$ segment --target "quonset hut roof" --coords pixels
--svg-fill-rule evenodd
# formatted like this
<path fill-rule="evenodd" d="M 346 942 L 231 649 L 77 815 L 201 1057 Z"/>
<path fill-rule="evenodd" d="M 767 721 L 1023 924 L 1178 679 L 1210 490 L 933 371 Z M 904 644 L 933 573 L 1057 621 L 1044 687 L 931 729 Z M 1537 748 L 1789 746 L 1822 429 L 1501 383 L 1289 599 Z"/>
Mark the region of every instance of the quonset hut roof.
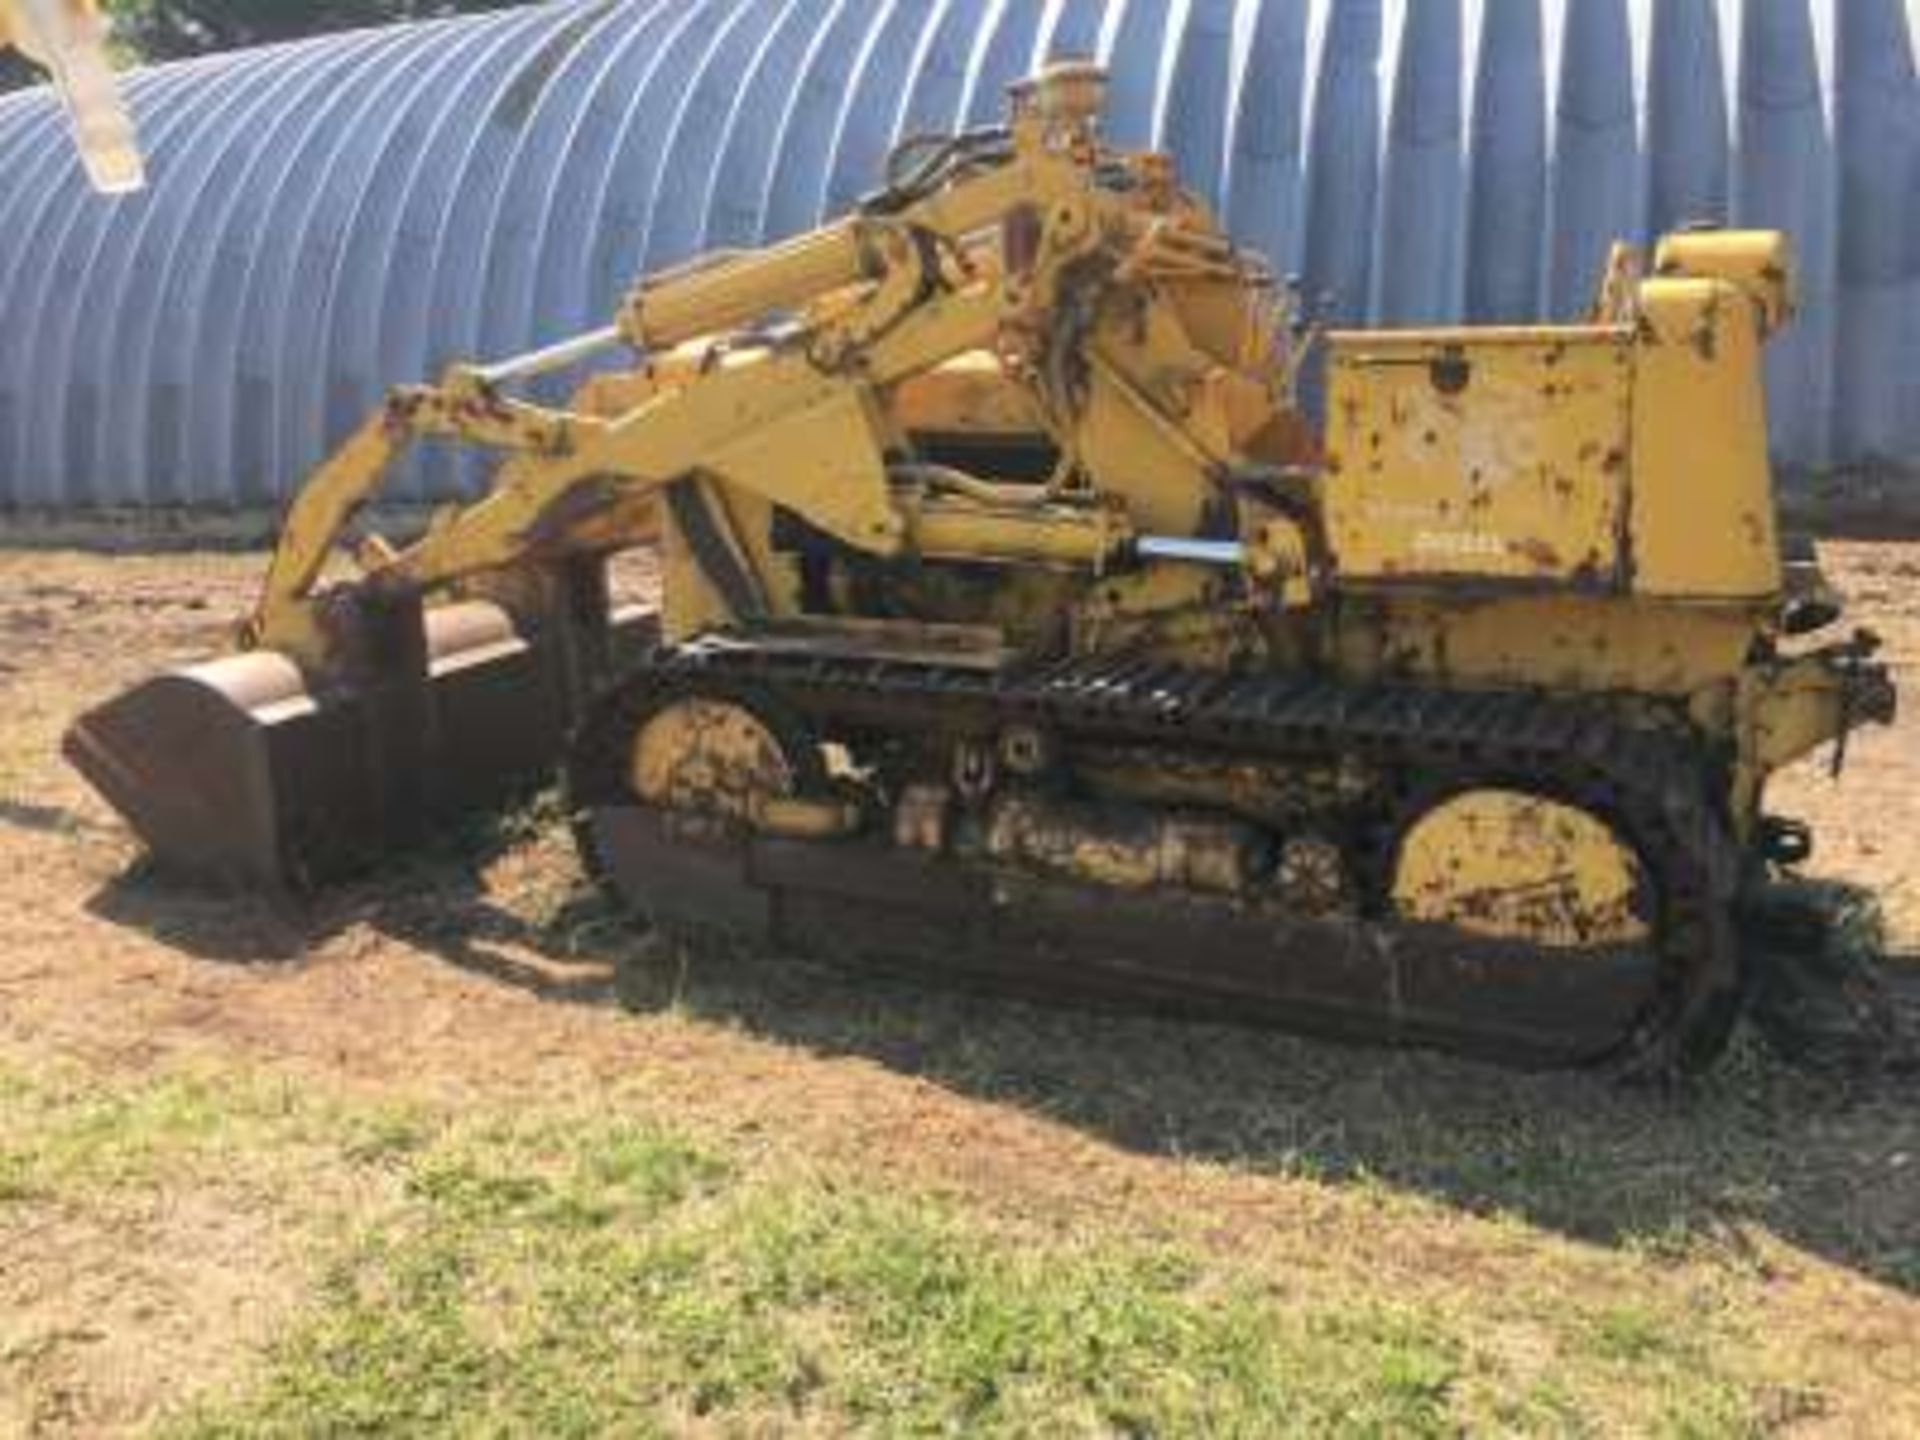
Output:
<path fill-rule="evenodd" d="M 1771 358 L 1776 453 L 1799 466 L 1920 458 L 1920 95 L 1914 75 L 1920 0 L 625 0 L 571 0 L 484 16 L 356 33 L 141 71 L 129 81 L 154 180 L 146 195 L 112 204 L 89 193 L 45 92 L 0 99 L 0 506 L 247 504 L 281 499 L 392 382 L 434 375 L 450 359 L 504 354 L 602 323 L 633 276 L 712 247 L 756 242 L 804 227 L 854 201 L 902 133 L 992 121 L 1008 82 L 1051 55 L 1095 54 L 1113 69 L 1110 132 L 1122 143 L 1164 145 L 1242 239 L 1332 298 L 1341 318 L 1384 323 L 1567 316 L 1581 307 L 1610 241 L 1709 218 L 1787 227 L 1801 251 L 1806 313 Z M 440 455 L 407 477 L 411 493 L 450 493 L 463 477 Z"/>

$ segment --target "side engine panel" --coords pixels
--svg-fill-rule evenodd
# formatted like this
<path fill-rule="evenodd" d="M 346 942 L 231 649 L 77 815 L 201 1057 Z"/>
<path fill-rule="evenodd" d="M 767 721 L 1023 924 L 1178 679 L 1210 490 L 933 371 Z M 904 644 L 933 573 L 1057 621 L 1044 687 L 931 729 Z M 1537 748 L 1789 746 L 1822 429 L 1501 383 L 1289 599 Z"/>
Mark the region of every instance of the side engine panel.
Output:
<path fill-rule="evenodd" d="M 1772 232 L 1724 231 L 1671 235 L 1655 251 L 1651 275 L 1641 278 L 1638 255 L 1603 288 L 1595 322 L 1561 326 L 1336 333 L 1329 337 L 1326 471 L 1322 489 L 1327 534 L 1340 582 L 1358 589 L 1457 592 L 1464 580 L 1489 588 L 1616 594 L 1713 607 L 1762 605 L 1778 600 L 1783 581 L 1765 428 L 1762 352 L 1765 340 L 1792 312 L 1793 260 L 1784 238 Z"/>
<path fill-rule="evenodd" d="M 1633 347 L 1631 332 L 1614 326 L 1518 330 L 1452 330 L 1337 334 L 1330 339 L 1325 522 L 1342 580 L 1361 583 L 1474 580 L 1610 591 L 1623 585 L 1632 421 Z"/>

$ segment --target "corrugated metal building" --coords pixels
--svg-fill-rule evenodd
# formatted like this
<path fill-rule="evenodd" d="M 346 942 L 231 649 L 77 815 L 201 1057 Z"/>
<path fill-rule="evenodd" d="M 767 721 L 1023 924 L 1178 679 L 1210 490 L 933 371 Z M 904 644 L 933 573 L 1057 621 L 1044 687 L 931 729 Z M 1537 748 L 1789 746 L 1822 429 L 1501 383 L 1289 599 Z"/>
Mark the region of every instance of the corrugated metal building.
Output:
<path fill-rule="evenodd" d="M 1787 227 L 1802 251 L 1806 314 L 1771 360 L 1777 454 L 1796 467 L 1920 462 L 1920 0 L 571 0 L 477 18 L 353 34 L 143 71 L 129 81 L 155 181 L 146 196 L 111 204 L 88 193 L 44 93 L 0 99 L 0 506 L 254 504 L 281 497 L 392 381 L 429 376 L 454 357 L 500 355 L 601 323 L 632 276 L 712 246 L 749 243 L 804 227 L 857 198 L 901 133 L 993 121 L 1006 83 L 1050 55 L 1095 53 L 1113 68 L 1112 134 L 1169 148 L 1242 238 L 1332 298 L 1342 318 L 1389 322 L 1565 316 L 1580 308 L 1610 241 L 1706 217 Z M 406 488 L 443 494 L 461 481 L 447 458 L 430 457 Z"/>

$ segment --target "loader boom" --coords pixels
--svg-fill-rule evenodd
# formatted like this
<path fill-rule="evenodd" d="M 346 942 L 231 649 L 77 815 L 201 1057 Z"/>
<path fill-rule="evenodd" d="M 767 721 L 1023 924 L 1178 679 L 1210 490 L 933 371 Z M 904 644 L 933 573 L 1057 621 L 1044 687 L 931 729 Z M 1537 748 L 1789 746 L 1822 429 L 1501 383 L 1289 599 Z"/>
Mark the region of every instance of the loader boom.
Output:
<path fill-rule="evenodd" d="M 437 387 L 401 389 L 306 485 L 288 517 L 248 639 L 320 667 L 330 661 L 313 588 L 326 558 L 411 440 L 432 436 L 488 447 L 508 456 L 485 499 L 444 516 L 413 546 L 369 551 L 365 581 L 376 593 L 424 593 L 535 558 L 583 548 L 584 531 L 666 488 L 704 475 L 790 510 L 857 551 L 893 556 L 927 520 L 888 487 L 886 454 L 897 445 L 876 395 L 973 352 L 1032 343 L 1059 305 L 1062 279 L 1137 216 L 1131 197 L 1101 190 L 1089 116 L 1027 112 L 973 173 L 905 205 L 841 221 L 758 253 L 729 256 L 642 283 L 623 306 L 619 325 L 492 366 L 456 366 Z M 617 417 L 552 411 L 504 396 L 502 386 L 572 364 L 624 343 L 680 372 Z M 1131 536 L 1118 518 L 1089 528 L 1085 516 L 1064 510 L 1034 517 L 1030 543 L 1102 562 Z M 1130 258 L 1144 277 L 1172 265 L 1184 276 L 1243 283 L 1243 272 L 1217 243 L 1173 255 L 1162 229 L 1144 231 Z M 1034 261 L 1011 274 L 983 238 L 995 235 L 1019 214 Z M 1175 424 L 1167 433 L 1200 464 L 1212 462 Z M 753 330 L 777 311 L 791 316 L 778 336 Z M 967 525 L 932 530 L 974 547 Z M 1182 217 L 1154 215 L 1161 227 Z"/>

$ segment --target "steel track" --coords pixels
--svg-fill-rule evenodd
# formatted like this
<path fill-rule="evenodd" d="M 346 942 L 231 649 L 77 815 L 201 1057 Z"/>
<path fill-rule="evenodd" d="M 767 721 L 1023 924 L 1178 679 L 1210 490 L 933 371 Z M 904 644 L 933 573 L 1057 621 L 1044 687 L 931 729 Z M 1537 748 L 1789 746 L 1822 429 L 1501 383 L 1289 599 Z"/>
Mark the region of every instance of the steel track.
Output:
<path fill-rule="evenodd" d="M 1731 923 L 1741 858 L 1708 796 L 1701 754 L 1684 736 L 1627 724 L 1605 701 L 1204 670 L 1119 656 L 998 670 L 775 652 L 728 639 L 655 651 L 610 690 L 581 732 L 572 772 L 585 860 L 618 895 L 689 924 L 740 886 L 753 896 L 754 936 L 800 948 L 794 914 L 850 935 L 885 909 L 888 957 L 1015 981 L 1019 988 L 1059 988 L 1184 1008 L 1184 998 L 1222 1001 L 1193 1008 L 1370 1038 L 1434 1043 L 1518 1063 L 1605 1063 L 1636 1072 L 1695 1068 L 1718 1053 L 1737 1009 L 1740 979 Z M 1168 943 L 1182 933 L 1219 936 L 1223 959 L 1212 973 L 1192 962 L 1101 964 L 1073 957 L 1073 941 L 1107 943 L 1104 932 L 1059 921 L 1009 963 L 991 952 L 957 961 L 943 952 L 976 919 L 943 892 L 977 884 L 960 862 L 905 863 L 879 846 L 815 841 L 798 857 L 793 844 L 742 843 L 712 871 L 687 871 L 689 844 L 624 794 L 621 755 L 637 721 L 669 695 L 720 692 L 821 735 L 992 736 L 1009 724 L 1040 725 L 1072 747 L 1120 742 L 1203 756 L 1299 761 L 1351 756 L 1390 775 L 1407 798 L 1469 783 L 1522 785 L 1566 799 L 1607 819 L 1636 848 L 1657 892 L 1656 949 L 1640 994 L 1623 1021 L 1599 1039 L 1580 1009 L 1594 1004 L 1569 977 L 1589 962 L 1583 952 L 1540 958 L 1511 943 L 1471 943 L 1383 917 L 1331 923 L 1369 935 L 1358 949 L 1326 924 L 1304 921 L 1253 931 L 1218 904 L 1168 899 L 1148 903 L 1177 918 Z M 1326 972 L 1341 963 L 1385 968 L 1380 995 L 1320 1003 L 1338 975 L 1290 991 L 1258 970 Z M 982 904 L 1056 914 L 1067 902 L 1054 886 L 994 881 Z M 1356 867 L 1377 872 L 1409 814 L 1388 808 L 1354 842 Z M 1417 956 L 1455 987 L 1436 1019 L 1405 999 Z M 1128 896 L 1092 900 L 1127 933 L 1149 933 L 1156 916 Z M 980 946 L 1007 949 L 1015 932 L 988 928 Z M 917 898 L 929 907 L 917 934 L 907 919 Z M 846 903 L 821 914 L 813 891 Z"/>

